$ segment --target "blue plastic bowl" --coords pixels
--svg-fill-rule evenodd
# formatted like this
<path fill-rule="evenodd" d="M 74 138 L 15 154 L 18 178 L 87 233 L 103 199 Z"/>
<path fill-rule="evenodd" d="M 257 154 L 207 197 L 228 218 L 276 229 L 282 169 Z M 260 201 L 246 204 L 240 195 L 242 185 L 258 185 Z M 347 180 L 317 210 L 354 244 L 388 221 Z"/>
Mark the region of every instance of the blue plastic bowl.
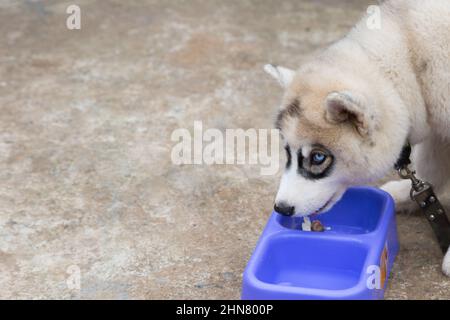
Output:
<path fill-rule="evenodd" d="M 383 191 L 370 187 L 355 187 L 349 189 L 338 203 L 329 212 L 316 216 L 324 225 L 332 229 L 324 232 L 307 232 L 301 231 L 302 218 L 285 217 L 273 212 L 263 233 L 248 263 L 243 276 L 242 299 L 382 299 L 391 269 L 399 248 L 396 224 L 394 203 L 390 195 Z"/>

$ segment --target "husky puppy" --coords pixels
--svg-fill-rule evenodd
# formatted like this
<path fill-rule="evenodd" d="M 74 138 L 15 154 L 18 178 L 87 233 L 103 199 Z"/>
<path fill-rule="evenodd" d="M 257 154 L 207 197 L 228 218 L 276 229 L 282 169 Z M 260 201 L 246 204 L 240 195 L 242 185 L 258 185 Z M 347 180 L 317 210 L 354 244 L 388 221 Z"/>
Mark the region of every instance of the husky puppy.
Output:
<path fill-rule="evenodd" d="M 404 145 L 408 140 L 413 147 L 413 164 L 419 177 L 433 184 L 435 191 L 446 208 L 450 208 L 450 0 L 393 0 L 384 2 L 380 7 L 381 28 L 370 28 L 365 17 L 352 29 L 348 35 L 308 61 L 297 71 L 273 65 L 265 65 L 265 70 L 277 80 L 285 90 L 276 122 L 284 140 L 287 154 L 287 163 L 275 201 L 275 210 L 281 214 L 302 216 L 327 211 L 338 201 L 348 186 L 372 183 L 392 171 Z M 394 196 L 398 210 L 413 210 L 414 204 L 409 198 L 410 180 L 388 182 L 382 188 Z M 443 264 L 443 272 L 450 277 L 450 252 L 446 253 Z"/>

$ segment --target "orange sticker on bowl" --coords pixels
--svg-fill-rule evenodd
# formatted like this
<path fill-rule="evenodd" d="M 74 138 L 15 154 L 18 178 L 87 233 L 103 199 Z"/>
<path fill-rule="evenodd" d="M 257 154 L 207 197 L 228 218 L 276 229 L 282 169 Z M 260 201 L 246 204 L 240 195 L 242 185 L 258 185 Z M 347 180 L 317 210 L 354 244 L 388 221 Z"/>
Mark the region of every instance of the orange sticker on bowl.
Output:
<path fill-rule="evenodd" d="M 381 255 L 380 262 L 380 276 L 381 288 L 383 289 L 385 284 L 387 280 L 387 271 L 388 255 L 388 251 L 387 244 L 385 244 L 384 248 Z"/>

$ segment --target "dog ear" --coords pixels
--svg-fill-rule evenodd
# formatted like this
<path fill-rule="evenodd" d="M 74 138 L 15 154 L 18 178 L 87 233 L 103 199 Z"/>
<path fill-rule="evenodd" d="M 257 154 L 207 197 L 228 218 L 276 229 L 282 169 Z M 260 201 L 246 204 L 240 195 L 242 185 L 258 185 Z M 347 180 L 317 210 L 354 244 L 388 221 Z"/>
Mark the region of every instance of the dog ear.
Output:
<path fill-rule="evenodd" d="M 348 91 L 344 91 L 342 92 L 333 92 L 328 95 L 326 99 L 326 116 L 329 121 L 336 123 L 348 122 L 355 126 L 355 127 L 361 135 L 366 136 L 370 134 L 370 125 L 366 111 L 365 102 L 364 104 L 363 99 Z"/>
<path fill-rule="evenodd" d="M 292 81 L 295 74 L 295 71 L 290 69 L 270 64 L 268 64 L 264 66 L 264 71 L 266 72 L 278 81 L 280 85 L 284 88 L 285 88 L 290 85 Z"/>

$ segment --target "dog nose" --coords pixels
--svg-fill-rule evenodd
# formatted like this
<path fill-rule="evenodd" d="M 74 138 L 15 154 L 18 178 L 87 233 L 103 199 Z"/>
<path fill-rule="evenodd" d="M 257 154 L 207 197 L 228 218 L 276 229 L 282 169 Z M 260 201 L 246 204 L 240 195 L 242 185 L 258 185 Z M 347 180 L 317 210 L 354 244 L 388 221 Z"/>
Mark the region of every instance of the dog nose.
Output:
<path fill-rule="evenodd" d="M 292 216 L 295 212 L 295 207 L 291 206 L 288 206 L 288 205 L 284 203 L 274 204 L 274 210 L 278 213 L 285 216 Z"/>

